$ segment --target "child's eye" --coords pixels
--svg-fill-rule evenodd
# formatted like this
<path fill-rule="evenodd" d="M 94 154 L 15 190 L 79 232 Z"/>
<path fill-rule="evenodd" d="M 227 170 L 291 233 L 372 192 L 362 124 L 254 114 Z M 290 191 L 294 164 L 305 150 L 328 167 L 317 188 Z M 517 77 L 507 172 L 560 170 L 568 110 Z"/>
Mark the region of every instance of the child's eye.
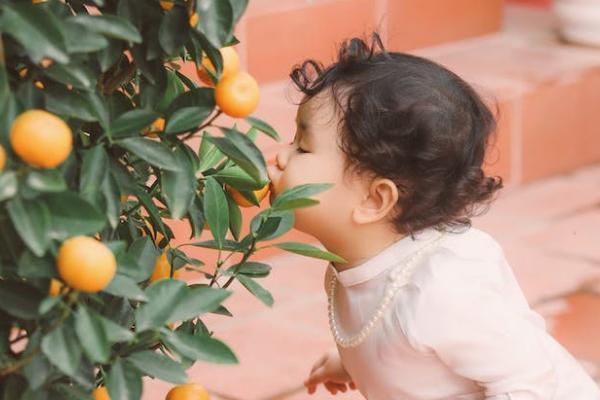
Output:
<path fill-rule="evenodd" d="M 296 152 L 303 154 L 308 153 L 309 153 L 309 152 L 303 149 L 298 146 L 297 148 L 296 146 Z M 288 143 L 291 145 L 292 145 L 295 143 L 293 142 Z"/>

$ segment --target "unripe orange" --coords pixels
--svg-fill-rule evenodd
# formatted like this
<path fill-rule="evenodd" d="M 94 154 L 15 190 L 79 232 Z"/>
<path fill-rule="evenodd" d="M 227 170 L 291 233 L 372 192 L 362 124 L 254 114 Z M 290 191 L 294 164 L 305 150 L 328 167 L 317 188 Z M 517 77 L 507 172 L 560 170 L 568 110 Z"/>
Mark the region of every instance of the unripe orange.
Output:
<path fill-rule="evenodd" d="M 4 168 L 6 164 L 6 154 L 4 149 L 0 144 L 0 172 L 3 171 Z"/>
<path fill-rule="evenodd" d="M 166 400 L 209 400 L 210 398 L 208 391 L 202 386 L 198 384 L 192 383 L 181 385 L 176 386 L 169 391 L 167 395 Z"/>
<path fill-rule="evenodd" d="M 255 79 L 249 74 L 245 72 L 240 72 L 221 80 L 216 86 L 215 91 L 215 99 L 218 106 L 224 113 L 232 117 L 239 118 L 244 118 L 254 112 L 258 105 L 260 96 L 260 89 Z"/>
<path fill-rule="evenodd" d="M 93 391 L 94 400 L 111 400 L 111 399 L 105 386 L 101 386 L 97 388 Z"/>
<path fill-rule="evenodd" d="M 61 278 L 68 286 L 80 291 L 93 293 L 103 290 L 112 280 L 116 272 L 117 264 L 113 253 L 106 245 L 90 237 L 84 236 L 75 236 L 64 241 L 58 251 L 57 264 L 58 271 Z"/>
<path fill-rule="evenodd" d="M 63 285 L 59 280 L 52 278 L 50 284 L 49 291 L 49 295 L 53 297 L 60 295 Z"/>
<path fill-rule="evenodd" d="M 29 110 L 19 115 L 14 121 L 11 128 L 10 137 L 11 145 L 14 151 L 22 160 L 31 165 L 43 168 L 54 168 L 63 163 L 69 155 L 72 149 L 72 132 L 69 126 L 61 119 L 55 115 L 43 110 Z"/>
<path fill-rule="evenodd" d="M 220 51 L 223 61 L 223 68 L 221 78 L 222 79 L 232 76 L 238 73 L 240 68 L 240 62 L 239 57 L 236 51 L 233 47 L 225 47 L 220 49 Z M 208 57 L 204 56 L 202 61 L 202 65 L 197 71 L 198 78 L 207 85 L 212 86 L 215 85 L 207 72 L 207 70 L 214 75 L 216 72 L 214 66 Z"/>
<path fill-rule="evenodd" d="M 161 8 L 167 11 L 172 9 L 174 6 L 174 2 L 169 0 L 160 0 L 160 4 Z"/>
<path fill-rule="evenodd" d="M 170 278 L 171 266 L 167 257 L 168 252 L 165 250 L 161 255 L 157 257 L 154 270 L 152 275 L 149 281 L 154 282 L 161 279 Z M 181 270 L 176 270 L 173 274 L 173 279 L 179 279 L 181 274 Z"/>
<path fill-rule="evenodd" d="M 252 207 L 256 205 L 247 200 L 239 191 L 232 187 L 225 185 L 226 190 L 235 202 L 237 204 L 242 207 Z M 261 200 L 268 194 L 270 187 L 267 183 L 263 188 L 253 191 L 253 192 L 257 199 L 260 204 Z"/>

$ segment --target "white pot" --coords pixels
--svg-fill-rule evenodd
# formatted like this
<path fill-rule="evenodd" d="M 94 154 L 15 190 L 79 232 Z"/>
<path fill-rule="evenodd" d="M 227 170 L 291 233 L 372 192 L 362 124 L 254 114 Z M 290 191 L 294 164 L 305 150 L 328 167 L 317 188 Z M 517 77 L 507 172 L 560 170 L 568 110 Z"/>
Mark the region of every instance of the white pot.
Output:
<path fill-rule="evenodd" d="M 600 47 L 600 0 L 554 0 L 554 10 L 557 20 L 559 33 L 565 40 L 575 43 Z"/>

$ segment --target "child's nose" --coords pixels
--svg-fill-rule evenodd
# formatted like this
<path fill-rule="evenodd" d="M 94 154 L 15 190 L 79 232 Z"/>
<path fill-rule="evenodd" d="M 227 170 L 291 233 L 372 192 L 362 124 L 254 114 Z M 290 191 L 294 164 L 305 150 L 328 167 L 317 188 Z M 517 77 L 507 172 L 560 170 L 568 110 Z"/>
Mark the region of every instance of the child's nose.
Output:
<path fill-rule="evenodd" d="M 288 156 L 289 152 L 288 148 L 284 148 L 277 153 L 276 157 L 276 161 L 275 165 L 281 170 L 285 169 L 287 164 L 289 155 Z"/>

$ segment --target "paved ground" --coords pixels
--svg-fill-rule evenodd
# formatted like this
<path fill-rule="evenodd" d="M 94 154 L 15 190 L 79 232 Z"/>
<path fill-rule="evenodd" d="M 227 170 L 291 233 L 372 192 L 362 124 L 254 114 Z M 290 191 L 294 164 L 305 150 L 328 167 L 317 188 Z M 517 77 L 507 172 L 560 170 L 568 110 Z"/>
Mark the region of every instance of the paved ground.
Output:
<path fill-rule="evenodd" d="M 596 379 L 600 381 L 600 283 L 594 292 L 594 283 L 600 282 L 600 165 L 520 187 L 505 189 L 488 213 L 476 219 L 473 225 L 492 234 L 501 243 L 530 304 L 547 319 L 551 333 L 579 359 Z M 326 298 L 322 288 L 322 277 L 326 262 L 285 253 L 265 261 L 274 267 L 272 274 L 261 282 L 274 294 L 276 304 L 270 309 L 260 303 L 239 286 L 226 304 L 237 317 L 231 319 L 212 315 L 206 321 L 215 334 L 233 348 L 241 361 L 239 365 L 227 366 L 199 363 L 189 370 L 190 378 L 208 387 L 213 393 L 213 399 L 282 399 L 291 400 L 332 398 L 322 387 L 312 396 L 307 395 L 301 384 L 315 359 L 333 343 L 329 333 L 326 312 Z M 155 381 L 147 381 L 144 400 L 163 399 L 170 385 Z M 357 392 L 335 396 L 348 399 L 362 399 Z"/>

